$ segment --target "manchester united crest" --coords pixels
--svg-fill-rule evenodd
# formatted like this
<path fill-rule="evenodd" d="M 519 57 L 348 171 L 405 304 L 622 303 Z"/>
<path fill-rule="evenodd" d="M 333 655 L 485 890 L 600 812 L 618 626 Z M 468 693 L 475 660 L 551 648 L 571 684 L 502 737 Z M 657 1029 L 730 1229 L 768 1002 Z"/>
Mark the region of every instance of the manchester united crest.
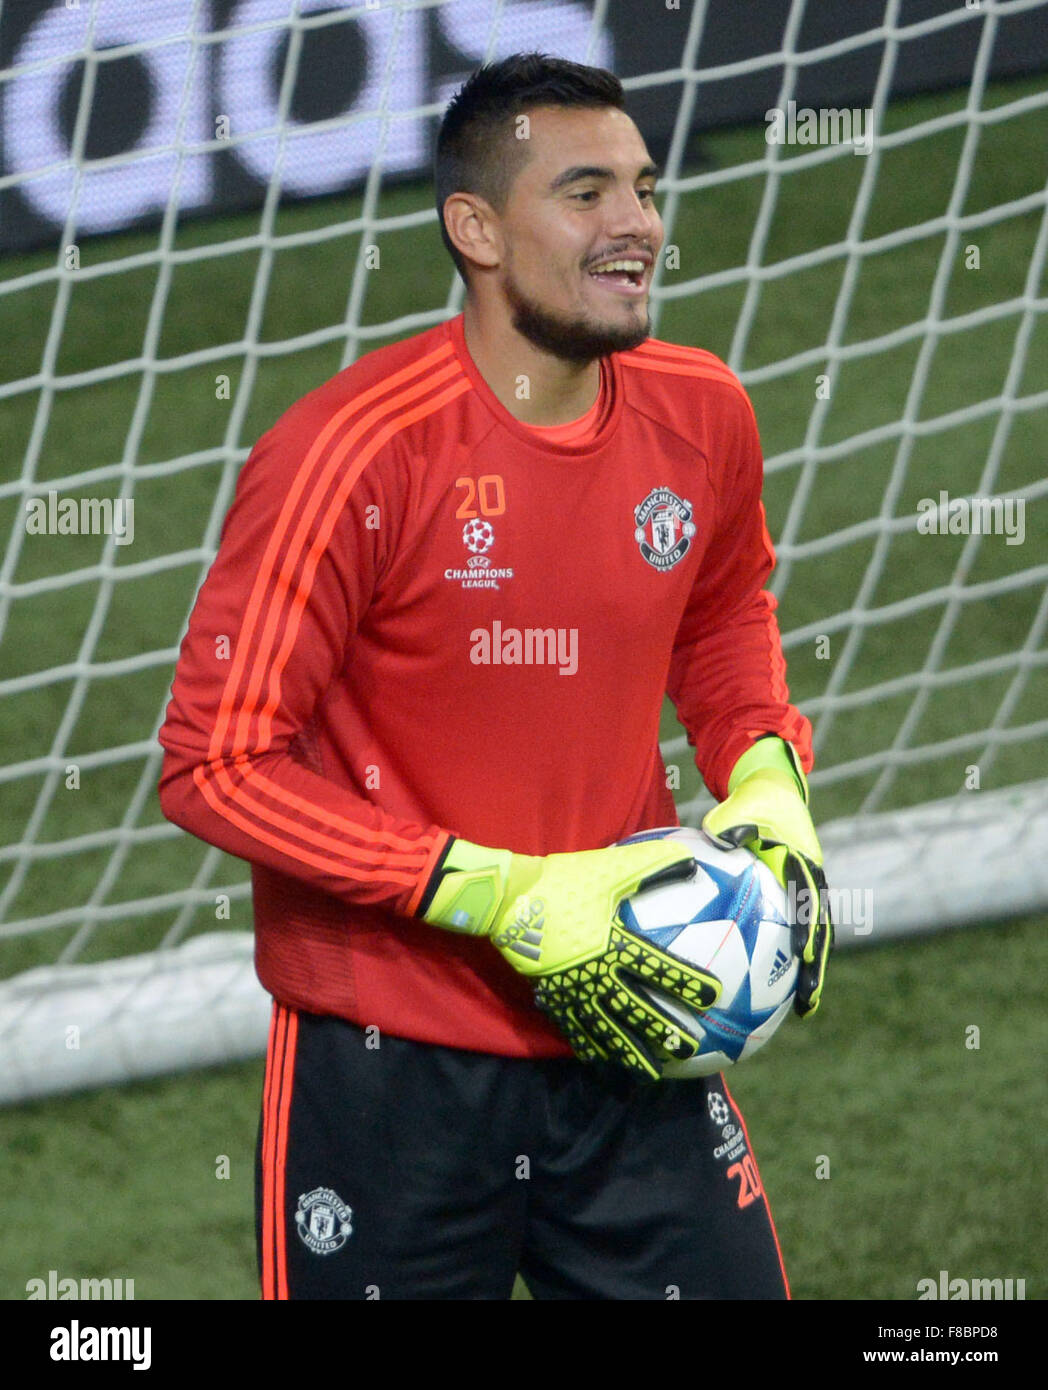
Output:
<path fill-rule="evenodd" d="M 636 529 L 634 534 L 643 558 L 657 570 L 666 571 L 674 567 L 683 557 L 689 548 L 696 529 L 692 519 L 692 505 L 665 487 L 654 489 L 635 510 Z"/>
<path fill-rule="evenodd" d="M 324 1255 L 333 1253 L 342 1247 L 352 1232 L 352 1211 L 332 1188 L 317 1188 L 300 1196 L 295 1217 L 299 1237 L 314 1254 Z"/>

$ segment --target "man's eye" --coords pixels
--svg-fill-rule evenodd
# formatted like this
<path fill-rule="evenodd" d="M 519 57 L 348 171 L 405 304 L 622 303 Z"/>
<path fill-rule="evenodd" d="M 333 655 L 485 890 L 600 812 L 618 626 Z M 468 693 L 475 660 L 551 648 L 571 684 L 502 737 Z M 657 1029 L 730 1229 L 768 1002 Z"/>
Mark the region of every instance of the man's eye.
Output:
<path fill-rule="evenodd" d="M 573 195 L 573 198 L 587 200 L 596 198 L 598 194 L 596 190 L 589 190 L 587 191 L 579 192 Z"/>
<path fill-rule="evenodd" d="M 637 190 L 639 197 L 651 199 L 655 198 L 655 189 L 648 187 L 646 188 L 641 188 Z"/>

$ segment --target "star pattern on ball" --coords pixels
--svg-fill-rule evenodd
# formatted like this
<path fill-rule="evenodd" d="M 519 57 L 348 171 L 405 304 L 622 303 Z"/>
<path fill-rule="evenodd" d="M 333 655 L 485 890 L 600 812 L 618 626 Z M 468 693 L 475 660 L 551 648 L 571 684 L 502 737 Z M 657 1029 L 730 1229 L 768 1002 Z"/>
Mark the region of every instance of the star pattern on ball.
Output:
<path fill-rule="evenodd" d="M 719 869 L 711 864 L 703 863 L 698 868 L 713 884 L 717 890 L 715 895 L 703 908 L 700 919 L 708 921 L 734 921 L 749 949 L 753 947 L 762 920 L 786 923 L 764 898 L 755 867 L 752 863 L 741 873 Z M 646 937 L 664 949 L 668 949 L 674 940 L 689 923 L 683 922 L 645 932 Z"/>

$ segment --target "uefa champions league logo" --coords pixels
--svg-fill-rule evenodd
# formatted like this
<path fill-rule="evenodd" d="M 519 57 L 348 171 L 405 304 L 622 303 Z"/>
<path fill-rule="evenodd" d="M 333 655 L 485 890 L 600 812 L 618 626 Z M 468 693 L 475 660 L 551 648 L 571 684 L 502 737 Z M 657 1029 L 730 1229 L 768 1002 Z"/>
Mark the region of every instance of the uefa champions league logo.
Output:
<path fill-rule="evenodd" d="M 477 519 L 466 521 L 463 531 L 463 542 L 469 550 L 475 554 L 483 554 L 491 548 L 494 542 L 494 530 L 490 522 Z"/>
<path fill-rule="evenodd" d="M 707 1101 L 708 1109 L 711 1119 L 716 1126 L 722 1126 L 727 1124 L 730 1118 L 730 1110 L 722 1094 L 718 1091 L 712 1091 L 708 1094 Z"/>
<path fill-rule="evenodd" d="M 466 560 L 466 567 L 451 566 L 444 570 L 444 580 L 458 581 L 463 589 L 500 589 L 502 581 L 513 578 L 514 572 L 511 567 L 493 567 L 490 553 L 495 544 L 495 531 L 490 521 L 474 518 L 466 521 L 462 531 L 462 543 L 470 553 Z"/>

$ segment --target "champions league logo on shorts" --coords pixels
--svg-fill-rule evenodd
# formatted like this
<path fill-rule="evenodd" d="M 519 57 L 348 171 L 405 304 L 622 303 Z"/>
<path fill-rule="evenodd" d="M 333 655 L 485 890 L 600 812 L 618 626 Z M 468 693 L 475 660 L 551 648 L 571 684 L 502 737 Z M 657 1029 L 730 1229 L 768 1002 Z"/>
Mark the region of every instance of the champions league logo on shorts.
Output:
<path fill-rule="evenodd" d="M 668 571 L 681 560 L 689 548 L 696 529 L 692 520 L 692 506 L 667 488 L 655 488 L 635 510 L 636 529 L 635 536 L 644 559 L 659 571 Z"/>
<path fill-rule="evenodd" d="M 707 1098 L 707 1105 L 709 1114 L 713 1124 L 719 1127 L 728 1123 L 731 1117 L 729 1108 L 722 1094 L 718 1091 L 709 1091 Z"/>
<path fill-rule="evenodd" d="M 300 1195 L 295 1218 L 298 1234 L 306 1246 L 315 1254 L 324 1255 L 336 1252 L 344 1245 L 352 1231 L 352 1211 L 338 1196 L 333 1189 L 317 1188 L 308 1193 Z"/>

